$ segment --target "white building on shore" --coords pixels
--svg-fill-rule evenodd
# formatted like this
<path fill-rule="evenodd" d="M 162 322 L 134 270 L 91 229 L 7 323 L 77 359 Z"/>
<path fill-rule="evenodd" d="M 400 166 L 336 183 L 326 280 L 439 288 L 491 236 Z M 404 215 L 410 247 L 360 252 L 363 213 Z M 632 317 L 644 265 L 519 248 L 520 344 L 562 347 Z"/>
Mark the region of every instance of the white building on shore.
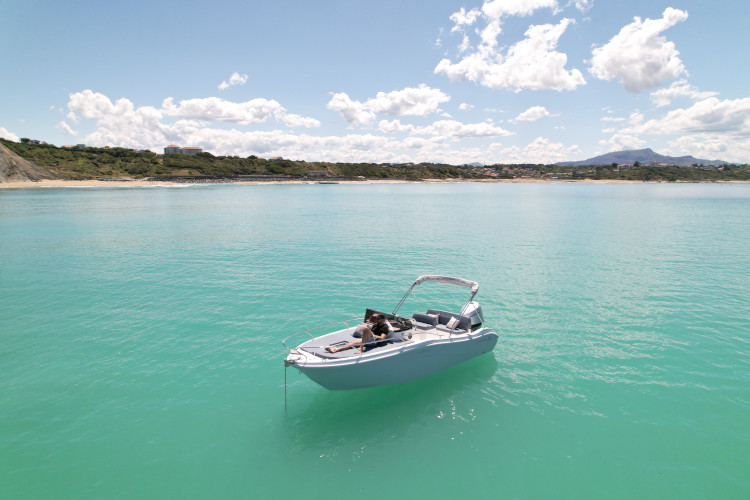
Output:
<path fill-rule="evenodd" d="M 164 154 L 166 155 L 171 154 L 175 154 L 194 155 L 198 153 L 202 152 L 202 149 L 197 147 L 182 147 L 174 145 L 169 145 L 164 148 Z"/>

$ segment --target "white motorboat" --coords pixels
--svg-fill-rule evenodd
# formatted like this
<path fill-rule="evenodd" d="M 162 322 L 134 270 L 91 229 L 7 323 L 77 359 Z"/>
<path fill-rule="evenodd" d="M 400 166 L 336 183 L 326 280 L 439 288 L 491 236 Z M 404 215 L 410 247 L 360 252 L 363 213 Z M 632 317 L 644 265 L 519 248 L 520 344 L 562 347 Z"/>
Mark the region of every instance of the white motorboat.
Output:
<path fill-rule="evenodd" d="M 328 389 L 339 390 L 403 383 L 426 377 L 492 350 L 496 344 L 498 336 L 494 330 L 485 326 L 481 306 L 473 300 L 478 291 L 478 282 L 446 276 L 425 275 L 418 277 L 391 314 L 386 314 L 390 331 L 385 340 L 375 341 L 370 338 L 361 351 L 355 347 L 330 353 L 328 348 L 341 347 L 355 340 L 356 333 L 363 320 L 359 318 L 326 324 L 300 331 L 287 337 L 282 343 L 289 353 L 285 360 L 285 366 L 292 366 L 315 382 Z M 469 299 L 457 313 L 431 308 L 407 317 L 398 316 L 398 311 L 407 299 L 418 285 L 428 282 L 455 285 L 472 289 Z M 293 337 L 304 335 L 311 337 L 293 349 L 286 345 Z M 368 308 L 363 319 L 367 321 L 372 314 L 381 312 Z M 336 330 L 316 337 L 311 331 Z"/>

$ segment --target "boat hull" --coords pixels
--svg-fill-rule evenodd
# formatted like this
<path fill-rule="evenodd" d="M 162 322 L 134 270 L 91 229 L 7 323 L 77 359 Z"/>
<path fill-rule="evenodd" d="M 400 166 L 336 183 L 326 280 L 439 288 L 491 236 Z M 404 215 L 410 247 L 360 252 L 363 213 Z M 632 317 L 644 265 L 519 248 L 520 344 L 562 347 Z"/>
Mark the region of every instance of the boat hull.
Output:
<path fill-rule="evenodd" d="M 376 353 L 368 353 L 343 359 L 322 359 L 308 353 L 301 352 L 288 356 L 289 364 L 318 384 L 330 390 L 345 390 L 403 383 L 423 378 L 461 363 L 492 350 L 496 344 L 498 336 L 491 328 L 483 328 L 468 334 L 439 339 L 404 342 L 402 346 Z"/>

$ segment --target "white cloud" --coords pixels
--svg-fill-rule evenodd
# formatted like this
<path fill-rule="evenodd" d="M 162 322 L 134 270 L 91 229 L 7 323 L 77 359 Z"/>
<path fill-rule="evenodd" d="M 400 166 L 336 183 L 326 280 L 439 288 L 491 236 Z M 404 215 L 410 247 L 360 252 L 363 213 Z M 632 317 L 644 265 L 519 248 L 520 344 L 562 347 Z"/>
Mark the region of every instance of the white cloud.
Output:
<path fill-rule="evenodd" d="M 479 10 L 474 9 L 466 13 L 465 7 L 461 7 L 459 11 L 451 15 L 450 18 L 454 23 L 454 28 L 453 26 L 452 31 L 456 31 L 462 29 L 462 27 L 472 25 L 481 13 Z"/>
<path fill-rule="evenodd" d="M 541 90 L 550 89 L 559 90 L 572 90 L 586 82 L 578 69 L 566 70 L 567 56 L 555 50 L 559 39 L 573 20 L 565 18 L 557 24 L 533 25 L 526 31 L 524 39 L 513 45 L 505 53 L 495 48 L 495 41 L 490 43 L 488 33 L 494 34 L 497 25 L 490 22 L 491 31 L 485 31 L 483 35 L 484 42 L 479 48 L 454 64 L 447 58 L 440 61 L 433 71 L 437 74 L 443 73 L 452 80 L 473 81 L 494 89 L 509 89 L 517 92 L 524 89 Z"/>
<path fill-rule="evenodd" d="M 273 117 L 291 127 L 299 126 L 316 127 L 321 124 L 316 120 L 289 113 L 277 102 L 272 100 L 256 99 L 242 103 L 232 103 L 218 98 L 190 99 L 175 105 L 172 98 L 165 98 L 161 110 L 150 106 L 136 107 L 127 99 L 119 99 L 114 103 L 105 95 L 88 90 L 71 94 L 67 109 L 83 118 L 96 121 L 97 130 L 86 137 L 85 143 L 97 145 L 114 145 L 128 147 L 143 147 L 157 150 L 169 143 L 203 146 L 207 149 L 215 149 L 209 142 L 211 137 L 224 137 L 205 123 L 213 121 L 236 123 L 245 125 L 262 122 Z M 58 126 L 70 134 L 69 128 L 64 121 Z M 166 118 L 179 118 L 173 123 L 169 123 Z M 289 136 L 284 132 L 280 132 L 280 136 Z"/>
<path fill-rule="evenodd" d="M 349 124 L 349 128 L 353 128 L 359 125 L 366 125 L 372 122 L 375 118 L 375 113 L 367 109 L 364 104 L 358 101 L 354 101 L 345 93 L 335 93 L 327 105 L 327 108 L 339 112 L 342 116 Z"/>
<path fill-rule="evenodd" d="M 465 35 L 462 42 L 459 46 L 459 52 L 463 53 L 470 49 L 470 41 L 469 37 Z"/>
<path fill-rule="evenodd" d="M 411 135 L 420 135 L 431 136 L 442 139 L 457 139 L 487 137 L 494 137 L 514 135 L 514 133 L 497 126 L 491 121 L 470 124 L 466 124 L 453 120 L 439 120 L 430 125 L 424 126 L 416 126 L 409 124 L 403 124 L 398 120 L 388 121 L 383 119 L 379 124 L 379 130 L 385 133 L 407 133 Z"/>
<path fill-rule="evenodd" d="M 281 121 L 287 126 L 291 128 L 301 127 L 310 128 L 316 128 L 321 126 L 321 122 L 319 120 L 309 117 L 304 117 L 300 115 L 283 112 L 276 112 L 276 118 Z"/>
<path fill-rule="evenodd" d="M 58 123 L 57 128 L 61 130 L 64 134 L 73 136 L 77 136 L 78 132 L 72 129 L 65 121 L 62 121 Z"/>
<path fill-rule="evenodd" d="M 169 97 L 163 101 L 161 111 L 165 115 L 179 118 L 206 121 L 215 121 L 235 123 L 245 125 L 264 122 L 273 117 L 291 127 L 303 126 L 310 128 L 320 126 L 320 122 L 315 119 L 287 113 L 287 110 L 276 101 L 258 98 L 243 102 L 232 102 L 215 97 L 191 99 L 180 101 L 178 105 L 174 105 L 173 98 Z"/>
<path fill-rule="evenodd" d="M 679 138 L 670 142 L 670 146 L 675 148 L 679 151 L 690 151 L 692 156 L 705 159 L 719 159 L 719 155 L 726 155 L 730 149 L 726 141 L 726 137 L 721 135 L 709 134 L 691 134 Z M 750 141 L 744 141 L 744 154 L 741 158 L 747 158 L 750 154 Z"/>
<path fill-rule="evenodd" d="M 431 125 L 422 127 L 415 127 L 411 133 L 417 135 L 429 135 L 455 139 L 457 138 L 482 137 L 492 137 L 513 135 L 513 132 L 508 131 L 491 123 L 485 122 L 469 124 L 465 124 L 454 120 L 441 120 L 435 122 Z"/>
<path fill-rule="evenodd" d="M 385 120 L 381 120 L 378 125 L 378 129 L 382 132 L 390 134 L 399 133 L 409 133 L 416 129 L 414 125 L 407 124 L 403 124 L 397 119 L 392 121 Z"/>
<path fill-rule="evenodd" d="M 531 163 L 550 164 L 567 160 L 580 154 L 580 149 L 578 145 L 566 146 L 561 143 L 553 143 L 547 139 L 542 137 L 537 137 L 536 139 L 522 148 L 515 146 L 501 149 L 496 153 L 502 163 Z"/>
<path fill-rule="evenodd" d="M 481 39 L 482 41 L 481 50 L 486 51 L 494 50 L 497 45 L 497 38 L 502 32 L 501 22 L 500 19 L 491 19 L 488 23 L 484 30 L 481 31 Z"/>
<path fill-rule="evenodd" d="M 640 111 L 636 110 L 631 113 L 631 114 L 628 119 L 628 123 L 632 126 L 637 126 L 644 122 L 643 121 L 645 117 Z"/>
<path fill-rule="evenodd" d="M 166 115 L 180 118 L 210 121 L 221 121 L 237 123 L 246 125 L 265 121 L 283 108 L 277 101 L 260 98 L 253 99 L 249 101 L 237 103 L 225 100 L 217 97 L 199 98 L 183 100 L 175 105 L 172 97 L 167 97 L 162 104 L 162 112 Z"/>
<path fill-rule="evenodd" d="M 629 116 L 629 125 L 619 130 L 613 129 L 602 130 L 606 133 L 613 133 L 610 138 L 598 143 L 609 146 L 609 150 L 634 149 L 641 148 L 652 142 L 647 136 L 671 135 L 676 137 L 669 143 L 674 150 L 701 158 L 716 159 L 745 163 L 750 155 L 750 98 L 723 101 L 712 97 L 699 102 L 688 108 L 673 110 L 660 117 L 646 121 L 641 113 L 636 111 Z"/>
<path fill-rule="evenodd" d="M 485 2 L 482 7 L 482 12 L 491 19 L 499 19 L 506 16 L 526 16 L 530 15 L 535 11 L 542 8 L 549 8 L 556 12 L 558 6 L 556 0 L 491 0 Z"/>
<path fill-rule="evenodd" d="M 731 100 L 720 100 L 714 97 L 710 97 L 696 103 L 688 108 L 671 110 L 661 118 L 650 120 L 632 129 L 633 132 L 645 134 L 699 133 L 723 133 L 735 136 L 750 137 L 750 98 L 746 98 Z"/>
<path fill-rule="evenodd" d="M 9 131 L 3 127 L 0 127 L 0 137 L 4 138 L 4 139 L 12 141 L 17 142 L 19 141 L 19 137 L 15 134 Z"/>
<path fill-rule="evenodd" d="M 378 92 L 376 97 L 368 99 L 365 103 L 353 100 L 345 93 L 336 93 L 329 102 L 327 107 L 340 113 L 347 120 L 350 128 L 371 123 L 375 118 L 375 113 L 381 113 L 393 116 L 424 116 L 441 111 L 438 106 L 451 98 L 438 89 L 433 89 L 423 84 L 417 87 L 408 87 L 401 90 L 389 92 Z"/>
<path fill-rule="evenodd" d="M 539 119 L 550 115 L 546 108 L 542 106 L 533 106 L 518 115 L 515 119 L 517 121 L 535 121 Z"/>
<path fill-rule="evenodd" d="M 240 75 L 238 72 L 234 72 L 230 77 L 228 81 L 222 81 L 218 86 L 218 90 L 224 90 L 232 86 L 243 85 L 247 82 L 248 78 L 247 74 Z"/>
<path fill-rule="evenodd" d="M 646 145 L 646 141 L 642 140 L 638 136 L 620 132 L 614 134 L 607 140 L 599 141 L 599 145 L 608 146 L 610 151 L 614 151 L 636 149 L 641 149 Z"/>
<path fill-rule="evenodd" d="M 114 103 L 105 95 L 88 90 L 71 94 L 67 106 L 70 112 L 76 113 L 86 119 L 96 119 L 98 130 L 89 136 L 92 140 L 86 139 L 85 143 L 102 145 L 111 144 L 128 147 L 137 147 L 162 142 L 168 138 L 167 129 L 161 122 L 163 116 L 161 112 L 154 107 L 146 106 L 136 109 L 130 100 L 123 98 L 119 99 Z"/>
<path fill-rule="evenodd" d="M 604 46 L 594 49 L 589 71 L 598 78 L 609 81 L 618 79 L 625 89 L 631 92 L 640 92 L 659 86 L 664 81 L 678 77 L 686 71 L 673 42 L 669 42 L 659 34 L 672 26 L 687 19 L 688 13 L 671 7 L 665 10 L 661 19 L 654 20 L 635 17 L 633 23 L 627 25 Z"/>
<path fill-rule="evenodd" d="M 593 4 L 594 0 L 575 0 L 574 4 L 579 11 L 584 12 L 591 8 Z"/>
<path fill-rule="evenodd" d="M 438 112 L 440 103 L 449 101 L 451 98 L 438 89 L 433 89 L 423 84 L 415 88 L 409 87 L 399 91 L 394 91 L 387 93 L 379 91 L 375 98 L 368 99 L 365 104 L 366 107 L 376 113 L 384 113 L 393 116 L 403 116 L 407 115 L 416 116 L 425 116 L 429 114 Z"/>
<path fill-rule="evenodd" d="M 89 89 L 84 91 L 75 93 L 69 95 L 69 101 L 67 106 L 71 113 L 79 113 L 85 118 L 89 119 L 96 118 L 102 118 L 120 115 L 128 115 L 134 113 L 134 106 L 128 99 L 122 98 L 113 103 L 108 97 L 100 93 L 95 93 Z"/>
<path fill-rule="evenodd" d="M 672 83 L 669 88 L 663 88 L 653 92 L 650 95 L 652 102 L 658 107 L 662 107 L 670 105 L 673 99 L 680 97 L 687 97 L 694 100 L 699 100 L 704 99 L 718 95 L 718 92 L 704 91 L 700 91 L 695 87 L 688 84 L 687 80 L 683 79 Z"/>
<path fill-rule="evenodd" d="M 730 100 L 720 100 L 714 97 L 710 97 L 695 103 L 690 107 L 672 110 L 657 118 L 646 120 L 644 114 L 637 110 L 631 113 L 624 127 L 603 129 L 602 133 L 611 134 L 610 139 L 599 141 L 599 145 L 608 146 L 610 150 L 637 149 L 653 143 L 653 136 L 674 136 L 670 143 L 675 150 L 701 158 L 716 159 L 739 162 L 746 162 L 750 152 L 750 98 Z M 625 119 L 610 119 L 605 121 L 625 121 Z"/>
<path fill-rule="evenodd" d="M 474 108 L 474 106 L 470 104 L 466 103 L 462 103 L 459 105 L 459 109 L 462 110 L 469 110 Z"/>
<path fill-rule="evenodd" d="M 685 135 L 669 143 L 669 145 L 684 154 L 691 155 L 699 158 L 711 160 L 721 160 L 738 163 L 739 164 L 746 163 L 750 157 L 750 139 L 746 138 L 739 141 L 735 140 L 727 141 L 727 136 L 720 134 L 704 134 L 702 133 Z"/>

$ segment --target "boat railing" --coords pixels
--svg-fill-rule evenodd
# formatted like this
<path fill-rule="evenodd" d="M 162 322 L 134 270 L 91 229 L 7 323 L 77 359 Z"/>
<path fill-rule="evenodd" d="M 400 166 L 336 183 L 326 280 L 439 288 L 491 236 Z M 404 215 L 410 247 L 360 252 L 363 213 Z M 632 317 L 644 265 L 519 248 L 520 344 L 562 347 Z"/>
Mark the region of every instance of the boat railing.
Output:
<path fill-rule="evenodd" d="M 286 337 L 282 342 L 283 346 L 291 353 L 293 349 L 286 345 L 287 341 L 292 338 L 302 334 L 306 334 L 312 339 L 316 338 L 311 332 L 312 330 L 316 330 L 321 328 L 330 327 L 333 325 L 337 325 L 342 324 L 346 326 L 346 328 L 350 328 L 349 323 L 362 323 L 363 321 L 361 317 L 357 317 L 355 318 L 340 320 L 319 325 L 296 332 Z"/>

